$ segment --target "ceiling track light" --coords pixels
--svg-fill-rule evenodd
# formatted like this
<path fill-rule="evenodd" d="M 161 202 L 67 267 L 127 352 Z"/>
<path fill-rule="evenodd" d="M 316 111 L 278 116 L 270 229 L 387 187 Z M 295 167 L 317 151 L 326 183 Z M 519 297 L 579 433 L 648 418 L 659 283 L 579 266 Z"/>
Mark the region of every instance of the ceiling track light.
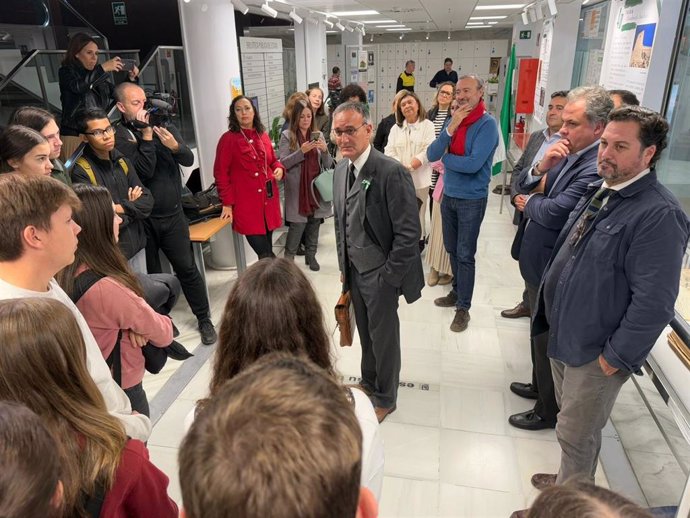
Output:
<path fill-rule="evenodd" d="M 404 33 L 401 33 L 399 37 L 400 40 L 402 40 L 404 36 Z"/>
<path fill-rule="evenodd" d="M 326 19 L 324 19 L 323 22 L 327 27 L 332 29 L 334 26 L 334 24 L 328 20 Z"/>
<path fill-rule="evenodd" d="M 337 21 L 335 24 L 335 27 L 339 29 L 342 33 L 343 32 L 345 31 L 345 27 L 339 22 L 341 21 Z"/>
<path fill-rule="evenodd" d="M 247 5 L 242 2 L 241 0 L 231 0 L 232 5 L 242 14 L 245 15 L 247 14 L 249 9 Z"/>
<path fill-rule="evenodd" d="M 551 16 L 556 16 L 558 12 L 555 0 L 547 0 L 547 5 Z"/>
<path fill-rule="evenodd" d="M 361 33 L 363 37 L 367 35 L 366 34 L 365 27 L 363 25 L 358 27 L 359 32 Z"/>
<path fill-rule="evenodd" d="M 530 22 L 526 11 L 523 11 L 521 14 L 522 22 L 524 25 L 528 25 Z"/>
<path fill-rule="evenodd" d="M 298 15 L 295 8 L 293 8 L 293 9 L 288 15 L 296 24 L 300 24 L 303 22 L 303 18 Z"/>
<path fill-rule="evenodd" d="M 265 3 L 261 5 L 261 11 L 262 11 L 266 14 L 274 18 L 277 18 L 278 12 L 267 4 L 268 3 Z"/>
<path fill-rule="evenodd" d="M 371 34 L 370 38 L 370 42 L 373 42 L 374 40 L 374 34 Z"/>
<path fill-rule="evenodd" d="M 451 31 L 448 31 L 447 39 L 450 40 L 451 38 Z"/>
<path fill-rule="evenodd" d="M 354 32 L 354 28 L 349 25 L 346 25 L 345 28 L 347 31 L 351 33 Z"/>

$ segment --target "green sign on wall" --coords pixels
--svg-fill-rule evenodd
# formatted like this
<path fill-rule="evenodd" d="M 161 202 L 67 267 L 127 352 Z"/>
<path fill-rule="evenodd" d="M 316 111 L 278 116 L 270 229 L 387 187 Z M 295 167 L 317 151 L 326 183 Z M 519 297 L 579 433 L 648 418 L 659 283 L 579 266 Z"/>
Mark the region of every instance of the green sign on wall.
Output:
<path fill-rule="evenodd" d="M 524 30 L 519 32 L 519 39 L 522 40 L 527 40 L 531 39 L 532 30 Z"/>
<path fill-rule="evenodd" d="M 127 25 L 128 23 L 126 12 L 125 2 L 112 2 L 112 10 L 114 22 L 115 25 Z"/>

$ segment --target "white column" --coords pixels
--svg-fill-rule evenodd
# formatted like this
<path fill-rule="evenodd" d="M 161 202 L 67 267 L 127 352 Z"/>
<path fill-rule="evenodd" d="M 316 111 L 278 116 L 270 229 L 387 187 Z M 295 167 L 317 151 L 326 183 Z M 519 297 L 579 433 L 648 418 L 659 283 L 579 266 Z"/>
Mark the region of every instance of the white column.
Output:
<path fill-rule="evenodd" d="M 240 80 L 240 67 L 235 28 L 235 16 L 232 4 L 226 0 L 207 0 L 186 3 L 178 0 L 180 19 L 189 86 L 191 107 L 194 120 L 200 167 L 203 185 L 207 186 L 213 183 L 213 168 L 216 146 L 221 134 L 227 130 L 228 111 L 232 98 L 232 83 Z"/>
<path fill-rule="evenodd" d="M 357 30 L 351 33 L 348 31 L 343 31 L 341 37 L 341 43 L 343 47 L 343 54 L 345 57 L 345 67 L 344 76 L 341 72 L 341 80 L 343 85 L 349 84 L 351 76 L 351 66 L 352 60 L 350 54 L 352 50 L 352 46 L 357 46 L 359 50 L 362 46 L 362 35 Z"/>
<path fill-rule="evenodd" d="M 326 28 L 322 21 L 315 25 L 308 23 L 305 18 L 302 24 L 295 24 L 294 37 L 295 41 L 296 81 L 298 91 L 305 91 L 310 83 L 318 82 L 323 91 L 327 93 L 327 83 L 328 79 L 327 62 Z"/>

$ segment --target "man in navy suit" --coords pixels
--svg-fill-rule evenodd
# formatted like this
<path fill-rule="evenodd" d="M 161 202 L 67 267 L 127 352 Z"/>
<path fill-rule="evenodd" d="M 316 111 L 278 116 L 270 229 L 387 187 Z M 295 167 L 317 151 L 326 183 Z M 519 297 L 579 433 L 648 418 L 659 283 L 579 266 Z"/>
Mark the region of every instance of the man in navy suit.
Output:
<path fill-rule="evenodd" d="M 522 172 L 519 181 L 522 190 L 532 194 L 515 196 L 515 207 L 524 213 L 523 223 L 524 231 L 519 253 L 519 262 L 521 274 L 526 283 L 530 307 L 534 308 L 540 281 L 550 257 L 555 243 L 572 210 L 585 192 L 589 184 L 599 178 L 597 172 L 597 155 L 600 139 L 613 104 L 607 91 L 598 87 L 578 87 L 568 94 L 568 102 L 562 112 L 563 125 L 560 131 L 561 139 L 550 146 L 540 161 Z M 547 355 L 548 335 L 544 333 L 533 337 L 531 344 L 533 375 L 533 383 L 511 383 L 511 391 L 523 397 L 537 399 L 535 406 L 532 410 L 510 416 L 509 424 L 522 429 L 535 430 L 555 427 L 558 408 L 556 401 L 550 363 Z"/>

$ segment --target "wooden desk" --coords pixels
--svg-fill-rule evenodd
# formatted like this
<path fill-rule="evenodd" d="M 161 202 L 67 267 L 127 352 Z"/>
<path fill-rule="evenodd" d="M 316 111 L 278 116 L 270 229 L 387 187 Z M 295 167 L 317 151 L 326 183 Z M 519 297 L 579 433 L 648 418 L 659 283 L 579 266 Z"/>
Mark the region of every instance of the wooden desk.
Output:
<path fill-rule="evenodd" d="M 203 243 L 207 242 L 223 228 L 230 224 L 230 219 L 221 220 L 219 216 L 202 222 L 192 224 L 189 226 L 190 236 L 195 262 L 204 282 L 207 297 L 210 303 L 205 271 L 205 264 L 203 254 Z"/>

